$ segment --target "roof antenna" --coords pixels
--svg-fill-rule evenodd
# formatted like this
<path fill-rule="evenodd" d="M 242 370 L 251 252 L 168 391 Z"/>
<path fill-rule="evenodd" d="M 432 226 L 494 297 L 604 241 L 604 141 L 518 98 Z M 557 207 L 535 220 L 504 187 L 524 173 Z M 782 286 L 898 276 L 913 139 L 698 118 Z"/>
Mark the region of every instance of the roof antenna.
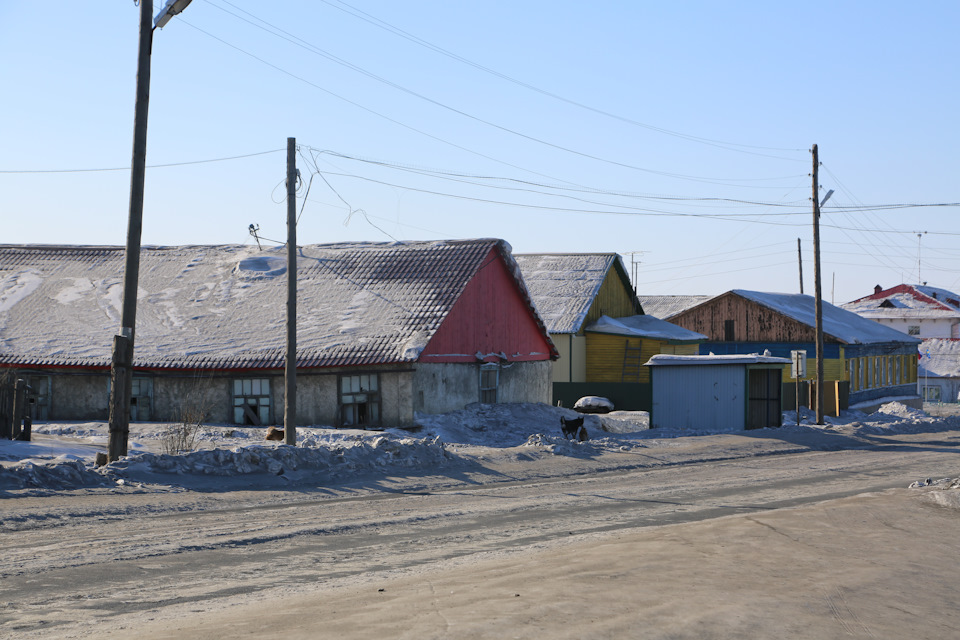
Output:
<path fill-rule="evenodd" d="M 249 231 L 250 235 L 254 237 L 258 245 L 258 249 L 262 251 L 262 248 L 258 234 L 259 229 L 260 229 L 259 225 L 251 224 L 249 226 Z"/>

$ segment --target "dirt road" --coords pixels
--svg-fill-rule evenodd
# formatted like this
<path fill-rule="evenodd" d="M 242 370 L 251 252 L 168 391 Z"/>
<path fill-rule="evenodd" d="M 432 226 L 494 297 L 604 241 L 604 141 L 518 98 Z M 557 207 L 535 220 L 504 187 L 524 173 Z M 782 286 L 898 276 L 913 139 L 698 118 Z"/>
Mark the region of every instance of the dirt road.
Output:
<path fill-rule="evenodd" d="M 4 534 L 0 571 L 0 628 L 7 637 L 311 637 L 491 637 L 763 637 L 899 637 L 890 618 L 911 620 L 912 637 L 944 637 L 943 629 L 959 629 L 954 613 L 931 614 L 957 587 L 956 511 L 926 505 L 904 488 L 919 477 L 957 475 L 956 456 L 960 433 L 945 432 L 901 437 L 861 449 L 758 455 L 750 445 L 736 459 L 635 469 L 612 456 L 588 462 L 600 471 L 569 476 L 569 461 L 547 462 L 537 478 L 511 479 L 524 460 L 486 460 L 482 473 L 464 473 L 456 478 L 393 478 L 330 489 L 264 495 L 255 492 L 56 496 L 29 499 L 3 515 L 21 519 L 18 535 Z M 676 446 L 703 447 L 706 440 L 691 439 Z M 890 495 L 849 498 L 892 488 Z"/>

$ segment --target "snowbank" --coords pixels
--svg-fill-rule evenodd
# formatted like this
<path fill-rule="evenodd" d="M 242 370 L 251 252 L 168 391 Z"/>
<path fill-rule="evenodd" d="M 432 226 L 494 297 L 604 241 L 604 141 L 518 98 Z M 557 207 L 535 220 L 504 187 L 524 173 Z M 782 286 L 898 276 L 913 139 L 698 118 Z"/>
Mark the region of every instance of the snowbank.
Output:
<path fill-rule="evenodd" d="M 170 490 L 174 487 L 213 491 L 239 487 L 283 487 L 306 483 L 321 487 L 322 483 L 401 474 L 444 473 L 493 449 L 510 449 L 529 458 L 530 453 L 577 458 L 669 446 L 675 438 L 715 434 L 707 430 L 649 429 L 649 416 L 643 412 L 613 412 L 607 415 L 579 414 L 572 410 L 541 404 L 473 404 L 460 411 L 442 415 L 416 414 L 418 428 L 410 430 L 369 431 L 313 427 L 297 429 L 298 447 L 264 441 L 265 429 L 222 426 L 203 427 L 197 437 L 197 450 L 179 456 L 161 452 L 168 425 L 132 423 L 128 456 L 97 469 L 93 463 L 96 453 L 106 450 L 108 427 L 106 423 L 35 423 L 33 442 L 0 441 L 0 493 L 18 490 L 68 490 L 103 486 L 150 491 Z M 794 412 L 784 413 L 784 427 L 750 432 L 772 438 L 794 439 L 796 433 L 807 446 L 833 447 L 837 434 L 855 437 L 960 430 L 960 417 L 934 417 L 892 401 L 871 415 L 853 411 L 825 419 L 826 425 L 815 425 L 815 415 L 803 408 L 799 427 Z M 582 417 L 591 439 L 585 443 L 563 438 L 560 428 L 560 417 Z M 704 448 L 705 459 L 723 456 L 723 439 Z"/>

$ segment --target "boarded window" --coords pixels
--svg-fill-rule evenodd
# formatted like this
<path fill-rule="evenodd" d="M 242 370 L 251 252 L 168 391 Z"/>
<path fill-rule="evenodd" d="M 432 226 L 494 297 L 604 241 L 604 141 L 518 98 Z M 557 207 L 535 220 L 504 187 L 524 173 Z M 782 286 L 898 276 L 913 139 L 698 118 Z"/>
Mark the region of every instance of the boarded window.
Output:
<path fill-rule="evenodd" d="M 233 380 L 233 415 L 235 424 L 261 426 L 270 423 L 271 409 L 270 384 L 269 379 L 255 378 L 246 378 Z"/>
<path fill-rule="evenodd" d="M 340 375 L 339 384 L 340 426 L 352 426 L 361 427 L 378 426 L 381 420 L 380 411 L 380 395 L 379 374 Z"/>
<path fill-rule="evenodd" d="M 918 325 L 909 325 L 908 328 L 908 335 L 915 336 L 919 336 L 920 334 L 920 326 Z"/>
<path fill-rule="evenodd" d="M 479 393 L 480 402 L 490 404 L 497 403 L 498 399 L 499 365 L 487 363 L 480 366 Z"/>
<path fill-rule="evenodd" d="M 43 376 L 33 375 L 26 378 L 27 384 L 32 388 L 32 392 L 28 394 L 27 399 L 31 419 L 36 420 L 45 420 L 49 419 L 50 396 L 50 376 Z"/>
<path fill-rule="evenodd" d="M 153 380 L 150 378 L 138 377 L 133 377 L 131 381 L 130 421 L 148 421 L 152 420 L 152 412 Z"/>

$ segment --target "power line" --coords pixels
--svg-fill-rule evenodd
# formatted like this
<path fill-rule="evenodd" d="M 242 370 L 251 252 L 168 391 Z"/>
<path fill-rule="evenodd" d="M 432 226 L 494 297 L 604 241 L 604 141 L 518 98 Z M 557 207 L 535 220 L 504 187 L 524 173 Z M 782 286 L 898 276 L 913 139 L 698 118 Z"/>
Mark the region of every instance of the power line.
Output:
<path fill-rule="evenodd" d="M 159 164 L 146 165 L 147 168 L 163 168 L 229 161 L 243 159 L 285 151 L 285 149 L 277 149 L 235 156 L 210 159 Z M 105 172 L 121 171 L 130 172 L 130 166 L 124 167 L 98 168 L 60 169 L 26 170 L 0 170 L 0 174 L 39 174 Z"/>
<path fill-rule="evenodd" d="M 620 190 L 612 190 L 593 187 L 571 187 L 501 176 L 482 175 L 450 170 L 416 167 L 406 164 L 353 156 L 330 150 L 311 149 L 318 154 L 330 155 L 339 158 L 440 179 L 444 179 L 483 187 L 530 192 L 545 195 L 556 195 L 528 189 L 499 186 L 492 182 L 504 182 L 555 190 L 630 198 L 697 203 L 727 203 L 735 205 L 745 204 L 780 207 L 799 206 L 806 202 L 796 201 L 792 205 L 781 202 L 760 202 L 751 200 L 715 197 L 687 196 L 642 194 Z M 477 179 L 483 182 L 472 182 Z"/>
<path fill-rule="evenodd" d="M 327 0 L 321 0 L 326 4 L 337 9 L 433 51 L 484 72 L 543 95 L 560 101 L 631 125 L 687 140 L 739 152 L 781 159 L 796 160 L 792 158 L 783 158 L 744 150 L 747 149 L 758 149 L 796 152 L 805 151 L 804 149 L 768 147 L 720 141 L 681 133 L 643 123 L 584 104 L 545 90 L 497 71 L 458 55 L 411 34 L 342 1 L 338 3 L 349 8 L 349 11 L 333 4 Z M 733 149 L 729 147 L 744 147 L 745 149 Z"/>
<path fill-rule="evenodd" d="M 684 217 L 716 219 L 755 218 L 774 216 L 795 216 L 806 215 L 808 212 L 751 213 L 731 214 L 709 214 L 687 213 L 665 210 L 634 207 L 624 207 L 620 210 L 582 209 L 495 200 L 442 192 L 397 184 L 360 175 L 335 172 L 326 172 L 326 174 L 356 179 L 376 184 L 439 196 L 484 203 L 534 209 L 550 210 L 560 212 L 611 215 L 658 215 L 672 217 Z M 802 226 L 804 225 L 790 224 L 786 226 Z M 776 224 L 771 222 L 767 224 Z"/>
<path fill-rule="evenodd" d="M 482 124 L 535 143 L 560 151 L 596 161 L 632 170 L 671 178 L 710 183 L 722 183 L 724 179 L 693 176 L 656 170 L 606 158 L 560 145 L 487 120 L 429 97 L 371 72 L 330 53 L 244 10 L 237 8 L 267 27 L 262 26 L 212 3 L 216 8 L 270 34 L 369 78 L 443 109 Z"/>

